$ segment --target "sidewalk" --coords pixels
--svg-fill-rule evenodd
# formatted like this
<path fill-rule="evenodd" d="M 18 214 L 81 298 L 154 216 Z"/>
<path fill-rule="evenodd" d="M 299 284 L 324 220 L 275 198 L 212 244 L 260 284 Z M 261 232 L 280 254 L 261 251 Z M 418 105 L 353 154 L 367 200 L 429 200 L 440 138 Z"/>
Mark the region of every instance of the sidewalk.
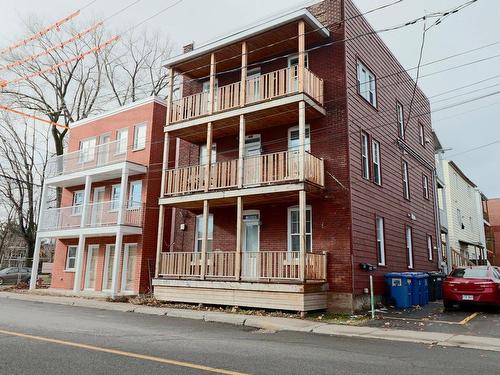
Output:
<path fill-rule="evenodd" d="M 202 320 L 209 322 L 223 323 L 243 326 L 270 331 L 290 331 L 329 335 L 340 337 L 352 337 L 398 341 L 440 346 L 446 346 L 493 351 L 500 351 L 500 339 L 496 338 L 436 332 L 426 332 L 363 326 L 356 326 L 338 325 L 290 318 L 268 317 L 208 311 L 144 306 L 124 303 L 74 297 L 55 296 L 24 293 L 0 292 L 0 299 L 10 299 L 46 303 L 65 305 L 133 313 L 180 318 Z"/>

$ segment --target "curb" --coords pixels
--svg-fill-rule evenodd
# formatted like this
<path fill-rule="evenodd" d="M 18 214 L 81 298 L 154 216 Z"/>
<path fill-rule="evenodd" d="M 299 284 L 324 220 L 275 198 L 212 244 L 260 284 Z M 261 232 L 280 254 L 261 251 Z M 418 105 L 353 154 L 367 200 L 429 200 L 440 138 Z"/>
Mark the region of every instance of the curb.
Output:
<path fill-rule="evenodd" d="M 112 311 L 131 312 L 140 314 L 206 321 L 216 323 L 229 324 L 276 332 L 281 331 L 301 332 L 339 337 L 352 337 L 369 339 L 398 341 L 448 347 L 456 347 L 479 350 L 500 352 L 500 338 L 475 336 L 434 332 L 427 332 L 370 327 L 347 326 L 288 318 L 258 316 L 209 311 L 202 311 L 182 309 L 155 307 L 116 302 L 101 301 L 74 297 L 66 297 L 31 294 L 17 294 L 10 292 L 0 292 L 0 298 L 82 307 Z"/>

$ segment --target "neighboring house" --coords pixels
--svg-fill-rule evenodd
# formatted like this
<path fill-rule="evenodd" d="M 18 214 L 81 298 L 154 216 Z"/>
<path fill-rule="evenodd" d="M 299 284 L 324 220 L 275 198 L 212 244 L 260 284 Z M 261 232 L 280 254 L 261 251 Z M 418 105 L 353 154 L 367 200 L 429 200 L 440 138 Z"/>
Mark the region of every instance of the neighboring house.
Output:
<path fill-rule="evenodd" d="M 198 48 L 185 48 L 185 53 L 168 60 L 166 64 L 173 74 L 184 76 L 182 98 L 168 103 L 166 140 L 177 138 L 174 152 L 164 153 L 175 157 L 164 161 L 164 184 L 160 201 L 160 229 L 173 217 L 171 229 L 159 232 L 157 267 L 154 282 L 155 297 L 162 300 L 295 310 L 304 311 L 324 308 L 353 311 L 368 303 L 369 272 L 361 268 L 367 263 L 375 266 L 375 294 L 385 294 L 384 274 L 393 271 L 429 271 L 438 269 L 440 232 L 434 204 L 435 164 L 429 101 L 418 88 L 412 101 L 414 82 L 351 1 L 328 0 L 240 31 Z M 173 208 L 171 217 L 166 208 Z"/>
<path fill-rule="evenodd" d="M 160 99 L 149 98 L 100 115 L 73 123 L 69 135 L 68 152 L 49 161 L 48 170 L 44 185 L 38 230 L 31 288 L 35 287 L 40 245 L 42 238 L 53 238 L 57 239 L 52 271 L 51 288 L 92 292 L 101 292 L 115 296 L 119 294 L 135 294 L 150 290 L 150 282 L 154 269 L 158 214 L 157 201 L 159 195 L 163 146 L 163 129 L 166 107 Z M 61 208 L 47 208 L 47 191 L 50 187 L 62 189 Z"/>
<path fill-rule="evenodd" d="M 439 217 L 441 246 L 441 252 L 443 259 L 442 270 L 448 273 L 452 270 L 452 256 L 449 239 L 448 223 L 447 204 L 445 184 L 445 177 L 443 167 L 444 154 L 445 150 L 442 145 L 435 132 L 433 132 L 435 155 L 436 176 L 437 204 Z"/>
<path fill-rule="evenodd" d="M 453 161 L 442 160 L 445 179 L 446 202 L 448 221 L 449 239 L 451 250 L 453 267 L 475 264 L 483 264 L 486 260 L 486 249 L 482 201 L 481 194 L 474 183 L 467 177 Z"/>
<path fill-rule="evenodd" d="M 500 266 L 500 198 L 496 198 L 492 199 L 489 199 L 486 204 L 487 207 L 488 219 L 490 225 L 489 229 L 489 233 L 487 233 L 487 238 L 488 248 L 490 251 L 488 258 L 493 265 Z"/>

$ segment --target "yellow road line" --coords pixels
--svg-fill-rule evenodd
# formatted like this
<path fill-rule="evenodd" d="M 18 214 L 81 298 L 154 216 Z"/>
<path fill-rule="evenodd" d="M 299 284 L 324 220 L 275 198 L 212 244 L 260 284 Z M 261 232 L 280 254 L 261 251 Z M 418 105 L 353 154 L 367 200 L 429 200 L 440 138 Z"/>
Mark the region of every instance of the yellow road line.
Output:
<path fill-rule="evenodd" d="M 464 325 L 469 322 L 480 314 L 479 312 L 474 312 L 474 313 L 464 319 L 460 322 L 459 323 L 460 325 Z"/>
<path fill-rule="evenodd" d="M 112 354 L 127 357 L 149 361 L 165 364 L 195 369 L 208 372 L 231 375 L 247 375 L 244 373 L 222 369 L 181 361 L 146 355 L 101 347 L 56 339 L 45 337 L 26 334 L 22 333 L 3 330 L 0 330 L 0 334 L 3 334 L 18 337 L 39 341 L 68 346 L 76 348 Z"/>

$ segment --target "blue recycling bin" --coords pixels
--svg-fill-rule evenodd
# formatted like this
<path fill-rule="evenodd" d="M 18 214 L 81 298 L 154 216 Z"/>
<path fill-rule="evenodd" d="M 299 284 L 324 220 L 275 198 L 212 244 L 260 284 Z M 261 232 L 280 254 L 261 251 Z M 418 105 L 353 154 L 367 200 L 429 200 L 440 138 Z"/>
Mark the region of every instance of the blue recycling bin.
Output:
<path fill-rule="evenodd" d="M 411 294 L 411 288 L 412 280 L 409 276 L 404 273 L 393 272 L 385 275 L 385 280 L 388 287 L 389 294 L 390 300 L 394 301 L 394 306 L 397 308 L 406 308 L 411 307 L 412 303 Z"/>
<path fill-rule="evenodd" d="M 411 303 L 413 305 L 418 305 L 423 306 L 429 303 L 428 285 L 428 274 L 421 272 L 405 272 L 406 276 L 411 279 Z"/>

